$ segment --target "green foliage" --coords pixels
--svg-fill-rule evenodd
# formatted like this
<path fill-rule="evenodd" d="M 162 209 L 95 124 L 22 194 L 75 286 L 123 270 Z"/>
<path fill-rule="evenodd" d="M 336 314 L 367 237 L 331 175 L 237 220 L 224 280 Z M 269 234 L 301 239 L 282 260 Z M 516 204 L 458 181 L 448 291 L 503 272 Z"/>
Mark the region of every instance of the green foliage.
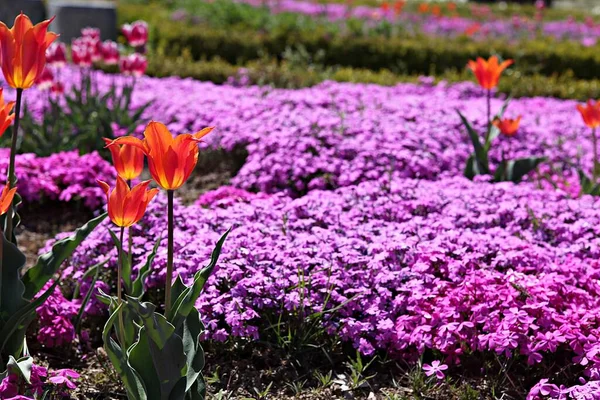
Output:
<path fill-rule="evenodd" d="M 26 109 L 21 121 L 21 127 L 27 134 L 22 136 L 22 140 L 19 144 L 19 151 L 23 153 L 34 153 L 40 156 L 48 156 L 57 152 L 78 149 L 81 153 L 85 153 L 104 148 L 103 138 L 115 138 L 114 125 L 126 131 L 130 135 L 136 127 L 143 123 L 141 116 L 150 104 L 149 102 L 133 112 L 131 108 L 131 101 L 134 85 L 129 85 L 120 90 L 113 86 L 105 93 L 100 93 L 94 83 L 93 74 L 83 76 L 80 88 L 74 88 L 72 93 L 64 96 L 65 106 L 61 100 L 48 97 L 48 104 L 41 121 L 36 120 Z"/>
<path fill-rule="evenodd" d="M 450 41 L 443 37 L 404 34 L 400 31 L 393 36 L 375 33 L 355 36 L 348 29 L 332 28 L 323 23 L 295 22 L 288 25 L 282 23 L 274 27 L 261 25 L 262 29 L 257 27 L 261 18 L 249 17 L 241 23 L 239 15 L 232 20 L 205 18 L 196 24 L 170 20 L 170 11 L 156 6 L 121 6 L 119 10 L 121 20 L 126 21 L 142 18 L 148 20 L 152 26 L 151 44 L 156 48 L 162 46 L 166 49 L 165 56 L 176 57 L 186 48 L 194 60 L 212 59 L 218 57 L 232 64 L 243 64 L 265 56 L 279 58 L 287 48 L 294 48 L 301 45 L 311 54 L 324 51 L 323 64 L 327 66 L 362 68 L 373 70 L 388 69 L 398 74 L 439 74 L 449 71 L 463 71 L 468 60 L 480 56 L 485 57 L 495 54 L 515 60 L 515 65 L 521 73 L 547 75 L 564 74 L 571 70 L 574 77 L 580 79 L 595 79 L 600 65 L 600 54 L 595 47 L 586 47 L 576 42 L 555 40 L 549 38 L 521 41 L 515 44 L 499 40 L 475 41 L 466 37 L 458 37 Z M 259 8 L 247 13 L 256 13 Z"/>
<path fill-rule="evenodd" d="M 4 371 L 8 366 L 8 361 L 13 357 L 18 358 L 21 354 L 25 345 L 25 331 L 36 315 L 36 310 L 54 290 L 58 284 L 58 279 L 44 291 L 40 292 L 46 284 L 58 270 L 63 261 L 70 256 L 75 249 L 106 215 L 102 215 L 76 231 L 74 235 L 57 242 L 48 253 L 41 256 L 35 266 L 28 270 L 23 277 L 21 272 L 25 264 L 25 256 L 16 246 L 1 235 L 2 245 L 1 259 L 2 263 L 0 286 L 0 371 Z"/>
<path fill-rule="evenodd" d="M 111 314 L 103 330 L 103 338 L 106 352 L 124 384 L 129 398 L 137 400 L 204 400 L 206 391 L 206 386 L 201 372 L 205 363 L 204 352 L 200 343 L 200 338 L 204 328 L 199 314 L 194 305 L 217 262 L 224 242 L 229 233 L 229 229 L 217 243 L 212 253 L 210 263 L 204 268 L 197 272 L 191 285 L 187 287 L 178 276 L 172 288 L 174 301 L 171 311 L 167 316 L 157 312 L 157 307 L 151 303 L 142 301 L 141 297 L 127 296 L 121 304 L 116 297 L 101 294 L 99 299 L 110 306 Z M 113 239 L 118 246 L 120 241 L 113 234 Z M 124 322 L 122 326 L 118 321 L 120 317 Z M 130 288 L 135 287 L 135 283 L 130 282 Z M 119 340 L 112 339 L 113 332 Z M 153 257 L 149 257 L 150 264 Z"/>
<path fill-rule="evenodd" d="M 464 173 L 465 177 L 472 179 L 478 175 L 490 175 L 491 171 L 489 161 L 489 152 L 495 139 L 500 135 L 499 129 L 490 123 L 482 141 L 480 135 L 458 109 L 457 112 L 466 130 L 474 150 L 467 160 Z M 507 181 L 518 182 L 529 173 L 537 168 L 540 164 L 547 159 L 544 157 L 528 157 L 512 160 L 503 160 L 497 167 L 493 175 L 495 182 Z M 501 109 L 493 119 L 502 119 L 502 118 L 510 100 L 510 96 L 504 103 Z"/>

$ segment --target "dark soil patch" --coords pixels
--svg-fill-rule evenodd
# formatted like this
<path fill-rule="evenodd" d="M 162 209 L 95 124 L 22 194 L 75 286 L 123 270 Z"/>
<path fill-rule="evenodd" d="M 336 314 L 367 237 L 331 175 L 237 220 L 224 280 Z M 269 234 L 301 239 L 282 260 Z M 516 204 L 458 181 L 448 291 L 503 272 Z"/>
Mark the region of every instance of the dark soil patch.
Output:
<path fill-rule="evenodd" d="M 17 238 L 21 249 L 24 253 L 27 259 L 26 267 L 32 266 L 37 259 L 40 249 L 45 245 L 46 241 L 55 237 L 58 233 L 71 231 L 86 223 L 93 215 L 91 211 L 75 203 L 53 202 L 48 202 L 41 204 L 24 204 L 19 210 L 22 220 L 20 225 L 17 229 Z"/>

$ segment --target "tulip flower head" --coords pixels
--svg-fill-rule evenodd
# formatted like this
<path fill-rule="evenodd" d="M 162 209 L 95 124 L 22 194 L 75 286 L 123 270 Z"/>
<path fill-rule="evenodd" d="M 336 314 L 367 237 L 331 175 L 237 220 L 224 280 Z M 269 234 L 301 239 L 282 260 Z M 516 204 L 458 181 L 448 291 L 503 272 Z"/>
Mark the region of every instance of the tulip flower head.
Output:
<path fill-rule="evenodd" d="M 82 37 L 90 38 L 91 39 L 96 40 L 100 40 L 100 29 L 92 27 L 86 27 L 82 29 L 81 28 L 81 33 Z"/>
<path fill-rule="evenodd" d="M 504 118 L 506 119 L 495 119 L 492 124 L 497 127 L 503 135 L 509 137 L 513 137 L 517 133 L 520 123 L 522 117 L 520 116 L 515 119 Z"/>
<path fill-rule="evenodd" d="M 600 102 L 593 102 L 592 100 L 588 100 L 587 104 L 585 106 L 580 104 L 576 106 L 582 117 L 585 124 L 590 128 L 594 129 L 600 126 Z"/>
<path fill-rule="evenodd" d="M 121 73 L 126 76 L 130 76 L 139 77 L 143 75 L 146 70 L 147 66 L 147 59 L 142 54 L 134 53 L 127 56 L 122 57 L 119 61 L 119 68 Z"/>
<path fill-rule="evenodd" d="M 101 48 L 103 62 L 107 65 L 116 65 L 119 60 L 119 52 L 117 43 L 113 41 L 107 40 L 102 43 Z"/>
<path fill-rule="evenodd" d="M 51 88 L 53 84 L 54 79 L 54 75 L 52 72 L 49 68 L 44 68 L 43 72 L 39 75 L 35 82 L 37 86 L 40 90 L 46 90 Z"/>
<path fill-rule="evenodd" d="M 4 89 L 0 88 L 0 137 L 2 136 L 8 127 L 12 124 L 15 117 L 14 113 L 10 114 L 15 102 L 11 102 L 5 103 L 3 94 L 3 90 Z"/>
<path fill-rule="evenodd" d="M 152 121 L 146 127 L 143 140 L 130 136 L 118 138 L 106 146 L 108 147 L 119 145 L 130 145 L 141 149 L 148 159 L 148 164 L 151 175 L 156 182 L 165 190 L 174 190 L 180 188 L 190 176 L 197 163 L 199 155 L 198 141 L 212 131 L 213 127 L 205 128 L 194 134 L 181 134 L 174 138 L 165 125 L 161 123 Z"/>
<path fill-rule="evenodd" d="M 513 64 L 513 60 L 507 60 L 499 64 L 497 56 L 492 56 L 487 61 L 480 57 L 475 61 L 469 61 L 468 68 L 472 70 L 476 77 L 480 86 L 485 89 L 490 90 L 498 86 L 500 76 L 507 67 Z"/>
<path fill-rule="evenodd" d="M 6 184 L 3 188 L 0 194 L 0 215 L 5 214 L 11 207 L 15 193 L 16 193 L 17 189 L 16 187 L 11 189 L 10 185 Z"/>
<path fill-rule="evenodd" d="M 71 48 L 71 55 L 73 63 L 78 66 L 84 68 L 90 67 L 92 64 L 92 54 L 90 51 L 90 47 L 85 43 L 80 39 L 73 40 Z"/>
<path fill-rule="evenodd" d="M 67 61 L 66 50 L 66 45 L 61 42 L 55 42 L 50 45 L 46 51 L 46 61 L 48 65 L 54 67 L 61 68 L 65 66 Z"/>
<path fill-rule="evenodd" d="M 51 93 L 54 95 L 60 95 L 64 94 L 64 85 L 60 82 L 55 82 L 57 81 L 53 82 L 51 89 Z"/>
<path fill-rule="evenodd" d="M 31 21 L 25 14 L 21 13 L 15 20 L 13 28 L 9 28 L 2 22 L 0 22 L 0 48 L 2 64 L 2 69 L 6 82 L 12 87 L 16 89 L 27 89 L 33 86 L 34 82 L 44 69 L 46 62 L 46 51 L 50 45 L 59 36 L 55 33 L 47 31 L 48 27 L 52 20 L 46 20 L 34 26 Z"/>
<path fill-rule="evenodd" d="M 118 176 L 117 181 L 116 188 L 111 191 L 109 185 L 105 182 L 99 180 L 98 182 L 105 193 L 107 197 L 109 217 L 114 224 L 120 227 L 129 227 L 141 220 L 149 203 L 157 193 L 159 189 L 147 189 L 151 181 L 145 181 L 130 189 L 124 179 Z"/>
<path fill-rule="evenodd" d="M 143 46 L 147 43 L 148 39 L 148 24 L 144 21 L 136 21 L 131 24 L 127 24 L 123 25 L 121 29 L 128 42 L 130 46 L 134 47 L 138 47 Z"/>
<path fill-rule="evenodd" d="M 134 146 L 122 145 L 123 146 L 116 145 L 107 147 L 111 153 L 114 166 L 119 176 L 126 180 L 131 180 L 137 178 L 142 172 L 144 165 L 144 154 L 142 150 Z M 105 138 L 104 139 L 107 145 L 111 144 L 112 140 Z"/>

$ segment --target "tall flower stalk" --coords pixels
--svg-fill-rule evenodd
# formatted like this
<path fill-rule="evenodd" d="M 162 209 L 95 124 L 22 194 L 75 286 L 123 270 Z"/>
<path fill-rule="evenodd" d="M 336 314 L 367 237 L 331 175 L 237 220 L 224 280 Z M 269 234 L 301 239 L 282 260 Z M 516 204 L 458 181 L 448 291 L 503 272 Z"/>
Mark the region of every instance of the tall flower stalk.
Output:
<path fill-rule="evenodd" d="M 581 115 L 585 125 L 591 129 L 591 133 L 593 158 L 592 177 L 592 181 L 594 185 L 597 184 L 599 170 L 598 147 L 597 128 L 600 127 L 600 102 L 594 102 L 590 100 L 584 105 L 578 104 L 577 108 Z"/>
<path fill-rule="evenodd" d="M 97 181 L 107 196 L 109 218 L 116 226 L 120 227 L 120 239 L 118 243 L 117 287 L 117 297 L 119 307 L 122 303 L 122 285 L 123 277 L 122 273 L 124 260 L 123 244 L 124 230 L 130 227 L 141 220 L 149 203 L 159 190 L 157 189 L 148 189 L 150 181 L 144 181 L 131 189 L 122 177 L 118 175 L 117 180 L 116 188 L 112 190 L 106 182 Z M 123 318 L 121 312 L 118 313 L 119 324 L 121 336 L 120 340 L 122 345 L 125 344 L 123 336 L 124 328 Z"/>
<path fill-rule="evenodd" d="M 15 187 L 17 179 L 15 171 L 15 161 L 19 130 L 20 111 L 23 94 L 23 90 L 32 87 L 39 76 L 43 73 L 46 63 L 46 50 L 58 36 L 55 32 L 48 32 L 48 27 L 52 20 L 46 20 L 34 26 L 29 18 L 22 12 L 15 20 L 13 28 L 8 28 L 4 23 L 0 21 L 0 58 L 2 62 L 2 69 L 6 82 L 17 92 L 15 111 L 14 126 L 11 143 L 11 148 L 7 182 L 11 188 Z M 8 240 L 12 241 L 13 233 L 14 203 L 7 214 L 5 233 Z"/>
<path fill-rule="evenodd" d="M 165 289 L 165 314 L 169 315 L 172 304 L 172 293 L 174 250 L 174 191 L 182 186 L 191 174 L 197 163 L 199 155 L 198 143 L 201 139 L 212 131 L 212 127 L 206 128 L 194 134 L 181 134 L 174 138 L 172 134 L 164 124 L 152 121 L 146 127 L 143 140 L 130 136 L 118 138 L 106 146 L 110 148 L 121 144 L 123 149 L 130 146 L 141 150 L 147 156 L 149 169 L 153 178 L 160 187 L 167 191 L 168 203 L 167 215 L 168 219 L 168 251 Z"/>

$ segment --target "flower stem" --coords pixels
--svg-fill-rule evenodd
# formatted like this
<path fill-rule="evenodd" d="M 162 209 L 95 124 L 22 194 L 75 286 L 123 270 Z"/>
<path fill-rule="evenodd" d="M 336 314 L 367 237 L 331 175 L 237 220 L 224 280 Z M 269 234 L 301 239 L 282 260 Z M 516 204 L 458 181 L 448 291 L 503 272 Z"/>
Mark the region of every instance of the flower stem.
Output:
<path fill-rule="evenodd" d="M 491 89 L 488 89 L 487 92 L 487 129 L 485 138 L 486 144 L 487 145 L 491 131 L 491 124 L 492 126 L 491 117 Z"/>
<path fill-rule="evenodd" d="M 4 241 L 4 235 L 1 229 L 0 230 L 0 308 L 2 305 L 2 287 L 3 267 L 3 261 Z"/>
<path fill-rule="evenodd" d="M 23 89 L 17 89 L 15 112 L 15 116 L 13 128 L 9 166 L 7 180 L 10 188 L 14 188 L 16 185 L 15 162 L 20 118 L 20 112 Z M 7 240 L 12 241 L 13 233 L 13 216 L 15 211 L 14 200 L 10 208 L 7 213 L 5 231 Z"/>
<path fill-rule="evenodd" d="M 593 128 L 592 131 L 593 156 L 593 170 L 592 168 L 593 183 L 596 184 L 597 182 L 596 183 L 598 176 L 597 166 L 599 161 L 598 159 L 597 138 L 596 132 L 596 128 Z"/>
<path fill-rule="evenodd" d="M 132 236 L 132 227 L 128 227 L 128 258 L 130 269 L 133 268 L 133 262 L 132 249 L 133 245 Z M 129 187 L 131 188 L 132 183 L 131 179 L 127 181 Z"/>
<path fill-rule="evenodd" d="M 165 315 L 170 314 L 171 304 L 172 275 L 173 271 L 173 263 L 174 221 L 173 210 L 174 190 L 167 190 L 168 202 L 168 250 L 167 267 L 166 276 L 165 299 Z"/>
<path fill-rule="evenodd" d="M 118 306 L 121 306 L 122 302 L 122 269 L 124 260 L 123 247 L 124 227 L 120 227 L 120 245 L 118 250 L 117 285 L 117 290 Z M 122 312 L 120 308 L 118 317 L 119 329 L 119 337 L 121 344 L 121 346 L 125 346 L 124 333 L 124 324 Z"/>

